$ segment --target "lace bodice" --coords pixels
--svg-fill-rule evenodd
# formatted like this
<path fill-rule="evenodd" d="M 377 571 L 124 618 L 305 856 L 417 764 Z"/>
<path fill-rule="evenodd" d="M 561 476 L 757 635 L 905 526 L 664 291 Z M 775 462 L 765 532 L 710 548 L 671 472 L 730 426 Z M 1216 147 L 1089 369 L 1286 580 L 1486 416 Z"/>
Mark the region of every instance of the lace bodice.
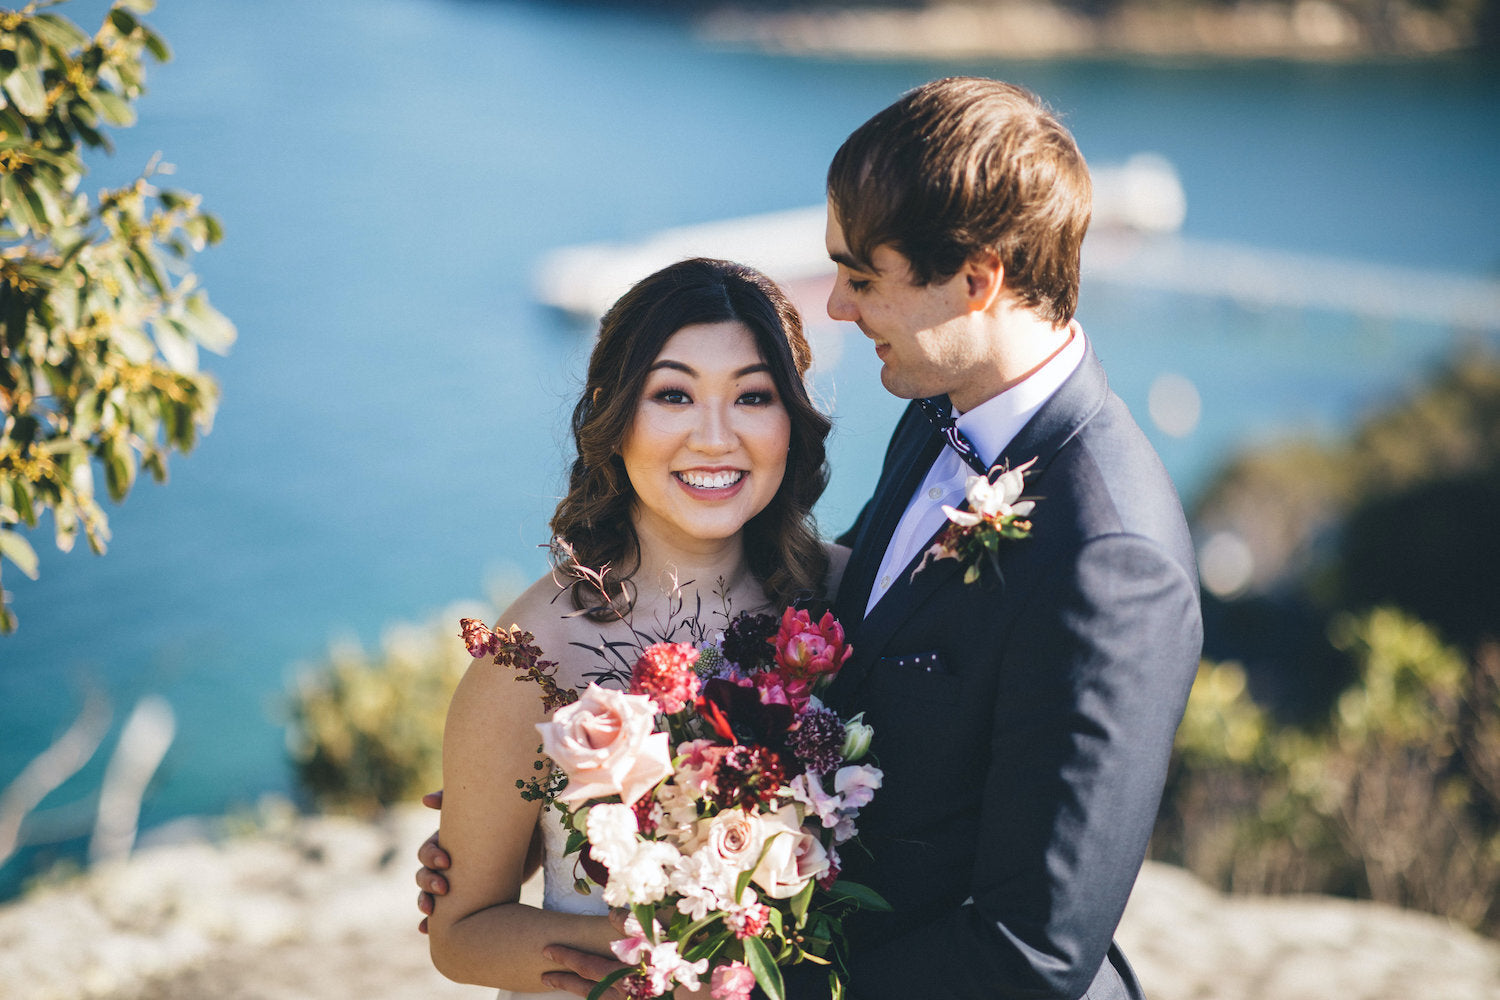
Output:
<path fill-rule="evenodd" d="M 577 855 L 565 856 L 568 833 L 562 822 L 560 810 L 548 806 L 543 810 L 540 820 L 544 844 L 543 874 L 544 878 L 544 909 L 579 914 L 605 914 L 609 909 L 603 898 L 603 889 L 591 883 L 588 895 L 577 892 L 574 886 Z"/>

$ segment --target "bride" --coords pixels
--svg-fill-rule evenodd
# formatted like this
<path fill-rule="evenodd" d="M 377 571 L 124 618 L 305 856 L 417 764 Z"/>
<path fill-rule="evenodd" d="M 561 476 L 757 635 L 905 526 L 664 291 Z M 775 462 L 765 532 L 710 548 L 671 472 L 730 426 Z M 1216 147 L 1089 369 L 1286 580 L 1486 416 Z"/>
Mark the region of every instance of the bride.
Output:
<path fill-rule="evenodd" d="M 611 641 L 640 645 L 636 631 L 659 635 L 699 607 L 705 619 L 727 599 L 735 611 L 776 611 L 798 597 L 832 595 L 848 551 L 818 541 L 810 511 L 826 485 L 825 441 L 830 421 L 813 406 L 803 380 L 812 359 L 799 316 L 777 285 L 749 267 L 697 258 L 674 264 L 640 281 L 605 314 L 571 425 L 577 448 L 566 494 L 551 520 L 552 533 L 569 544 L 554 571 L 533 584 L 497 621 L 526 628 L 547 657 L 559 661 L 556 677 L 561 686 L 581 686 L 600 661 L 586 649 Z M 431 960 L 448 979 L 528 993 L 544 990 L 543 974 L 560 971 L 541 954 L 552 943 L 606 955 L 618 933 L 609 921 L 601 890 L 579 894 L 557 813 L 522 797 L 516 783 L 537 777 L 538 723 L 545 720 L 539 689 L 487 659 L 476 660 L 454 693 L 443 736 L 444 795 L 439 840 L 451 859 L 447 894 L 438 899 L 429 920 Z M 541 865 L 545 871 L 544 909 L 519 903 L 521 885 Z M 606 568 L 612 606 L 587 582 L 587 571 Z"/>

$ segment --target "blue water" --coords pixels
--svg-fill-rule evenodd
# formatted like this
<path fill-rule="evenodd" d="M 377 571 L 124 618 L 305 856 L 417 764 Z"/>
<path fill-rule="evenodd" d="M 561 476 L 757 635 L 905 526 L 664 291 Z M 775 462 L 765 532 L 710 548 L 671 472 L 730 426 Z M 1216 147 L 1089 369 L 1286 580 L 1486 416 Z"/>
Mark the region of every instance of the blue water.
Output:
<path fill-rule="evenodd" d="M 566 5 L 448 0 L 167 0 L 152 18 L 177 55 L 152 73 L 138 126 L 117 134 L 117 155 L 96 165 L 91 187 L 128 178 L 158 149 L 178 168 L 170 183 L 202 194 L 229 234 L 196 265 L 216 305 L 238 324 L 241 339 L 228 357 L 207 360 L 225 392 L 216 427 L 194 454 L 174 459 L 168 486 L 144 482 L 110 514 L 114 540 L 106 557 L 57 553 L 41 531 L 42 578 L 33 584 L 6 567 L 21 631 L 0 641 L 0 786 L 74 717 L 84 677 L 111 692 L 119 718 L 138 695 L 160 691 L 176 708 L 180 732 L 143 812 L 147 826 L 184 814 L 216 813 L 290 786 L 275 707 L 291 671 L 343 636 L 374 646 L 385 623 L 422 620 L 455 600 L 482 597 L 495 578 L 540 572 L 539 543 L 561 482 L 566 424 L 589 331 L 533 302 L 528 283 L 538 254 L 569 243 L 637 239 L 657 228 L 818 203 L 827 161 L 845 134 L 907 87 L 951 72 L 985 72 L 1031 85 L 1064 114 L 1090 160 L 1107 164 L 1147 149 L 1166 155 L 1181 172 L 1189 207 L 1184 236 L 1476 275 L 1500 272 L 1500 75 L 1477 60 L 1319 67 L 820 61 L 708 48 L 679 23 Z M 1222 300 L 1087 283 L 1080 314 L 1120 393 L 1142 419 L 1150 381 L 1166 370 L 1190 376 L 1205 399 L 1202 423 L 1182 440 L 1149 429 L 1187 498 L 1235 444 L 1308 429 L 1328 434 L 1409 385 L 1463 335 L 1436 325 L 1273 308 L 1254 312 Z M 897 403 L 879 389 L 874 358 L 856 335 L 818 375 L 819 392 L 834 404 L 833 484 L 818 514 L 829 532 L 845 527 L 870 489 Z M 99 779 L 98 762 L 44 803 L 49 810 L 87 797 Z M 0 895 L 38 858 L 0 868 Z M 99 3 L 65 7 L 91 28 Z"/>

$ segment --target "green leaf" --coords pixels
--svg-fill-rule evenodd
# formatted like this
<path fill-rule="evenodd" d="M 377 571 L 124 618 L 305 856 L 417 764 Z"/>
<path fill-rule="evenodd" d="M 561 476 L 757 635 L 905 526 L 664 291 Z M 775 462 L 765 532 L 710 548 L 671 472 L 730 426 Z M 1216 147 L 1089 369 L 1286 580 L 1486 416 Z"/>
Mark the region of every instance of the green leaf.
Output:
<path fill-rule="evenodd" d="M 217 354 L 225 354 L 237 338 L 236 328 L 226 317 L 211 306 L 206 293 L 200 290 L 195 292 L 187 299 L 185 325 L 189 333 L 205 348 Z"/>
<path fill-rule="evenodd" d="M 24 201 L 27 209 L 35 221 L 33 229 L 39 236 L 50 228 L 49 221 L 53 215 L 47 203 L 33 186 L 29 177 L 18 175 L 13 176 L 14 187 Z"/>
<path fill-rule="evenodd" d="M 45 43 L 65 53 L 69 53 L 86 45 L 90 37 L 69 20 L 54 14 L 43 14 L 34 15 L 31 24 L 32 29 L 36 36 Z"/>
<path fill-rule="evenodd" d="M 155 0 L 117 0 L 115 7 L 126 9 L 141 14 L 146 14 L 150 13 L 154 10 L 156 5 Z"/>
<path fill-rule="evenodd" d="M 18 110 L 24 115 L 30 118 L 41 118 L 47 113 L 46 93 L 39 74 L 32 67 L 22 64 L 11 72 L 0 84 Z"/>
<path fill-rule="evenodd" d="M 771 1000 L 785 1000 L 785 987 L 781 972 L 763 941 L 753 937 L 744 939 L 746 963 L 755 975 L 757 983 Z"/>
<path fill-rule="evenodd" d="M 655 907 L 648 904 L 632 904 L 631 909 L 632 913 L 642 928 L 642 933 L 651 944 L 656 944 L 656 930 Z"/>
<path fill-rule="evenodd" d="M 791 900 L 791 909 L 800 927 L 805 917 L 816 883 L 814 879 L 809 878 L 803 887 Z"/>
<path fill-rule="evenodd" d="M 879 911 L 891 911 L 891 905 L 874 890 L 861 884 L 843 879 L 838 879 L 827 891 L 830 897 L 836 900 L 849 900 L 861 908 Z"/>
<path fill-rule="evenodd" d="M 89 97 L 92 103 L 99 111 L 103 119 L 110 124 L 123 127 L 128 127 L 136 122 L 136 114 L 128 101 L 111 91 L 103 89 L 97 89 L 90 92 Z"/>
<path fill-rule="evenodd" d="M 58 503 L 53 511 L 53 517 L 55 529 L 55 544 L 59 551 L 66 553 L 71 551 L 76 540 L 78 528 L 78 518 L 76 506 L 70 502 L 64 501 Z"/>
<path fill-rule="evenodd" d="M 106 440 L 104 446 L 104 456 L 107 485 L 111 498 L 117 501 L 124 499 L 132 487 L 136 472 L 136 464 L 134 452 L 122 436 L 114 436 Z"/>
<path fill-rule="evenodd" d="M 0 529 L 0 554 L 17 566 L 23 574 L 34 580 L 38 578 L 38 558 L 30 543 L 19 533 L 6 529 Z"/>
<path fill-rule="evenodd" d="M 31 495 L 31 487 L 29 483 L 16 481 L 11 494 L 16 513 L 20 520 L 29 526 L 35 527 L 37 523 L 37 517 Z"/>
<path fill-rule="evenodd" d="M 147 25 L 143 24 L 141 26 L 146 47 L 157 60 L 164 63 L 170 61 L 172 57 L 172 52 L 165 40 Z"/>
<path fill-rule="evenodd" d="M 734 939 L 732 932 L 722 926 L 719 931 L 699 940 L 682 950 L 681 954 L 686 961 L 693 962 L 706 959 L 713 959 L 715 955 Z M 680 941 L 691 940 L 691 935 L 680 935 L 675 939 Z"/>
<path fill-rule="evenodd" d="M 140 24 L 134 15 L 122 4 L 115 7 L 108 13 L 108 18 L 111 23 L 120 34 L 127 37 L 133 33 Z"/>
<path fill-rule="evenodd" d="M 588 1000 L 599 1000 L 608 989 L 616 982 L 632 972 L 637 971 L 632 967 L 627 967 L 613 971 L 600 980 L 589 993 Z"/>

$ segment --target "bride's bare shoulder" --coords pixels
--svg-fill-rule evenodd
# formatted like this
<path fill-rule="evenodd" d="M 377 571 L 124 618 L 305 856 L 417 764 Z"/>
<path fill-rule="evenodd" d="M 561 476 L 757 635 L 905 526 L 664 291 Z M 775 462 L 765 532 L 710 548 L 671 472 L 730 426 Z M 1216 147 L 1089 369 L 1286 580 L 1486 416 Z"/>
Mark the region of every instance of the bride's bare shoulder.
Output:
<path fill-rule="evenodd" d="M 567 685 L 582 685 L 587 672 L 598 667 L 600 658 L 590 650 L 604 648 L 605 640 L 630 639 L 629 629 L 617 622 L 601 623 L 578 612 L 568 591 L 560 586 L 557 578 L 548 573 L 534 583 L 499 615 L 492 627 L 520 628 L 532 634 L 534 643 L 544 658 L 559 663 L 557 680 Z"/>
<path fill-rule="evenodd" d="M 829 559 L 829 563 L 826 583 L 827 593 L 830 600 L 836 595 L 840 585 L 850 557 L 851 549 L 838 543 L 826 542 L 825 547 Z"/>

